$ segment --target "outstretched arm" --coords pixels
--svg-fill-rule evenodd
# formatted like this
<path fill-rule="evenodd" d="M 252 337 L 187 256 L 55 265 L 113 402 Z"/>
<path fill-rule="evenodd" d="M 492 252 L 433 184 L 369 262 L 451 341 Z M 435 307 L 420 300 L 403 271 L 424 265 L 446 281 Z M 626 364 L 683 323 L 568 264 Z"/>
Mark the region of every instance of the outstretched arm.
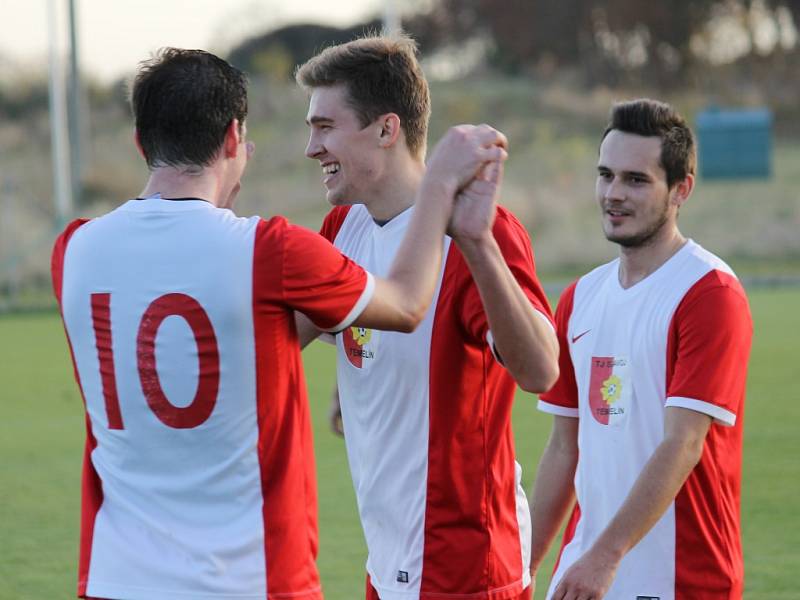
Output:
<path fill-rule="evenodd" d="M 701 457 L 705 438 L 712 421 L 709 415 L 688 409 L 668 406 L 665 410 L 665 437 L 646 464 L 622 506 L 591 548 L 566 571 L 555 591 L 552 600 L 599 599 L 604 597 L 611 585 L 620 562 L 627 552 L 637 544 L 662 516 Z"/>

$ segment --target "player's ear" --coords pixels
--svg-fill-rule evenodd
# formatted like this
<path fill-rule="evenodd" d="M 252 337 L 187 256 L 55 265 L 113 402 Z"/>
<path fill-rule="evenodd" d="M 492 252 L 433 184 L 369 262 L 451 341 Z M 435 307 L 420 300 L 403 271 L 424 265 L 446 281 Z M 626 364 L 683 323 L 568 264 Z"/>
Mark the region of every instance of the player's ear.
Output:
<path fill-rule="evenodd" d="M 401 124 L 399 116 L 394 113 L 388 113 L 379 117 L 376 121 L 378 127 L 379 145 L 383 148 L 388 148 L 394 145 L 397 141 L 401 132 Z"/>
<path fill-rule="evenodd" d="M 671 195 L 672 197 L 672 201 L 679 209 L 690 196 L 694 187 L 695 179 L 693 174 L 687 174 L 685 178 L 674 185 Z"/>
<path fill-rule="evenodd" d="M 243 135 L 243 130 L 238 120 L 238 119 L 233 118 L 225 130 L 223 145 L 224 158 L 235 158 L 238 152 L 240 143 Z"/>
<path fill-rule="evenodd" d="M 146 156 L 142 147 L 138 131 L 137 129 L 134 129 L 134 143 L 136 147 L 138 152 L 142 158 L 146 160 Z"/>

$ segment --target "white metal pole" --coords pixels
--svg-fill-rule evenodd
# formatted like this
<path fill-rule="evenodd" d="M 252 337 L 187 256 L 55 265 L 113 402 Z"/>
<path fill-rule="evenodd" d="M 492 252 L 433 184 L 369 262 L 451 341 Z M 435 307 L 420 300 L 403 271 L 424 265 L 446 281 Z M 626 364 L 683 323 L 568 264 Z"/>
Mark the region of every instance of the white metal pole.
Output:
<path fill-rule="evenodd" d="M 399 32 L 401 28 L 401 22 L 399 13 L 397 7 L 396 0 L 384 0 L 383 32 L 388 35 Z"/>
<path fill-rule="evenodd" d="M 72 215 L 72 194 L 70 178 L 69 155 L 67 124 L 67 115 L 61 42 L 62 36 L 59 27 L 59 0 L 48 0 L 49 66 L 49 100 L 51 135 L 51 151 L 53 166 L 53 187 L 55 208 L 59 227 L 64 225 Z"/>
<path fill-rule="evenodd" d="M 68 116 L 68 129 L 70 160 L 70 172 L 71 194 L 73 202 L 80 202 L 82 195 L 82 154 L 81 100 L 78 38 L 77 33 L 76 0 L 68 0 L 69 10 L 68 28 L 69 32 L 69 83 L 67 108 Z"/>

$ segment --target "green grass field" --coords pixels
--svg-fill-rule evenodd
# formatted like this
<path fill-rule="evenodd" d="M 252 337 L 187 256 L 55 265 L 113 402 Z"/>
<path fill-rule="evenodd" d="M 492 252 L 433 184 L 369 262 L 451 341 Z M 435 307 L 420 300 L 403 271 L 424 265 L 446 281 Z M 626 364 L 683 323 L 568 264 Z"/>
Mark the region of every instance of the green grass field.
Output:
<path fill-rule="evenodd" d="M 73 598 L 76 574 L 79 504 L 79 482 L 83 437 L 83 415 L 59 319 L 53 314 L 0 316 L 0 411 L 0 599 L 29 600 Z M 748 387 L 742 513 L 747 575 L 746 598 L 776 600 L 798 598 L 795 576 L 800 570 L 800 441 L 797 431 L 800 420 L 800 379 L 797 368 L 800 327 L 800 290 L 756 290 L 750 294 L 756 330 Z M 321 544 L 319 562 L 327 599 L 348 600 L 363 598 L 365 548 L 359 525 L 342 441 L 328 432 L 325 417 L 334 368 L 331 348 L 315 343 L 303 354 L 315 425 L 320 504 Z M 523 466 L 528 490 L 549 429 L 550 418 L 535 411 L 535 397 L 520 393 L 514 415 L 518 457 Z M 542 569 L 536 599 L 543 597 L 552 561 Z"/>

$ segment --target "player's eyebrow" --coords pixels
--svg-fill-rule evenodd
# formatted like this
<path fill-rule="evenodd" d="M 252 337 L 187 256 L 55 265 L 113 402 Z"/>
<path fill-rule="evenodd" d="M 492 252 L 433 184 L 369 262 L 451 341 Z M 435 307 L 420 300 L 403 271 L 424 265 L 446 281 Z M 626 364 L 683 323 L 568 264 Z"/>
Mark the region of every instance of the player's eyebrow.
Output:
<path fill-rule="evenodd" d="M 314 115 L 306 119 L 306 124 L 308 125 L 324 123 L 332 123 L 333 119 L 326 117 Z"/>
<path fill-rule="evenodd" d="M 649 180 L 653 179 L 648 173 L 636 171 L 621 171 L 620 175 L 626 178 L 634 177 Z M 608 167 L 602 165 L 598 165 L 597 169 L 599 174 L 613 173 L 614 171 Z"/>

